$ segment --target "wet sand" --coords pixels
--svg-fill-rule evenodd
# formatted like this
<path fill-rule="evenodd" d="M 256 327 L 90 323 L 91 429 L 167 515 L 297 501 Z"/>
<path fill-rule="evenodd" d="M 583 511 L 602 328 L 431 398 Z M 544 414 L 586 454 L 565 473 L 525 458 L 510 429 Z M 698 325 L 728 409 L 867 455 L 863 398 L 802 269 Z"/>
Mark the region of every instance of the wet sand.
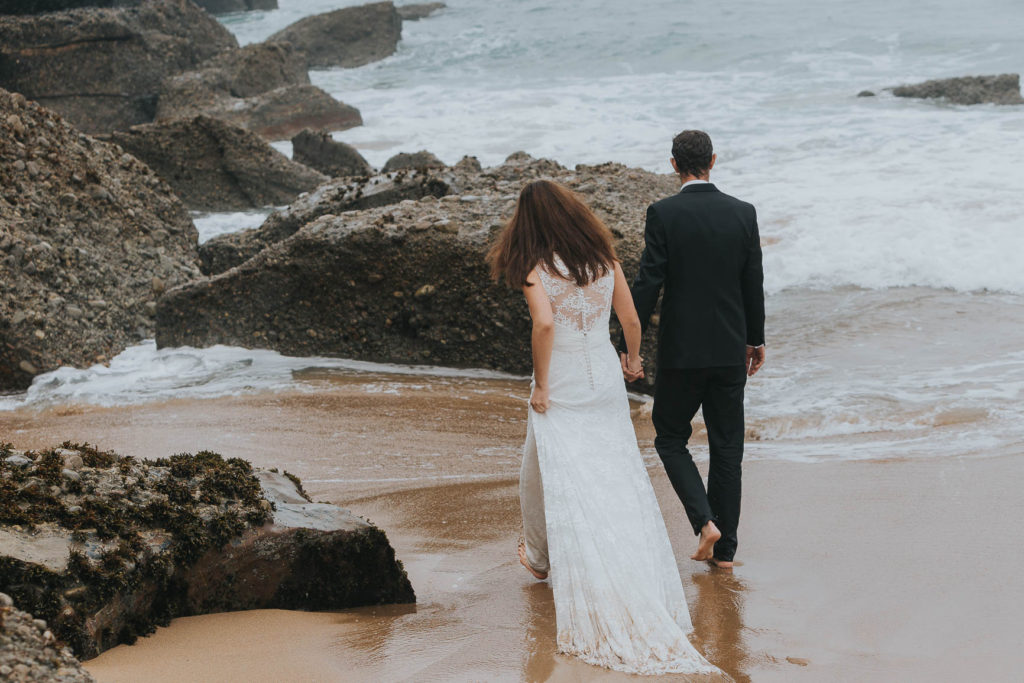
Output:
<path fill-rule="evenodd" d="M 125 408 L 81 408 L 0 415 L 0 432 L 21 447 L 42 447 L 70 436 L 133 455 L 151 456 L 208 448 L 301 475 L 314 498 L 342 504 L 385 528 L 410 574 L 419 604 L 316 614 L 270 610 L 183 618 L 134 645 L 117 647 L 86 664 L 98 681 L 400 681 L 405 680 L 578 681 L 631 679 L 554 654 L 555 621 L 550 589 L 520 569 L 514 553 L 520 524 L 515 479 L 522 430 L 524 383 L 362 376 L 324 379 L 324 391 L 147 404 Z M 1016 612 L 1024 602 L 1024 581 L 1016 570 L 1024 560 L 1017 524 L 1024 514 L 1018 483 L 1024 480 L 1024 459 L 1021 455 L 899 459 L 804 463 L 760 460 L 747 462 L 739 566 L 731 576 L 687 559 L 694 544 L 681 507 L 649 448 L 652 435 L 645 415 L 635 419 L 679 563 L 701 652 L 737 680 L 1012 680 L 1019 674 L 1024 641 Z"/>

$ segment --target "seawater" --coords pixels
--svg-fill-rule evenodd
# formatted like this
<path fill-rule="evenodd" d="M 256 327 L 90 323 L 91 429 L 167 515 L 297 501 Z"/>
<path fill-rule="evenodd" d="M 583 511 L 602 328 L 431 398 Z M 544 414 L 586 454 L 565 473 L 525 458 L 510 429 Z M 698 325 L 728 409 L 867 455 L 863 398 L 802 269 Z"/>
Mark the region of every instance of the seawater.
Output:
<path fill-rule="evenodd" d="M 1021 71 L 1024 66 L 1024 5 L 1010 0 L 903 2 L 887 0 L 700 3 L 660 0 L 631 3 L 609 0 L 570 2 L 452 0 L 444 11 L 420 22 L 406 22 L 396 55 L 362 68 L 313 71 L 313 82 L 363 112 L 365 126 L 337 133 L 379 167 L 394 152 L 428 149 L 449 163 L 473 154 L 488 166 L 519 149 L 569 165 L 614 161 L 669 173 L 670 138 L 682 128 L 702 128 L 712 134 L 720 160 L 712 178 L 723 190 L 757 204 L 763 236 L 774 242 L 765 254 L 767 289 L 853 285 L 873 288 L 920 285 L 968 291 L 986 289 L 1024 293 L 1024 216 L 1020 188 L 1024 182 L 1024 107 L 960 106 L 891 97 L 882 88 L 931 78 Z M 261 40 L 303 16 L 359 2 L 281 0 L 281 10 L 228 16 L 223 20 L 243 43 Z M 876 98 L 856 98 L 864 88 L 880 94 Z"/>
<path fill-rule="evenodd" d="M 447 9 L 421 22 L 406 22 L 396 55 L 362 68 L 312 71 L 313 82 L 362 111 L 365 126 L 335 133 L 379 166 L 395 152 L 428 149 L 450 164 L 469 154 L 490 166 L 517 149 L 571 165 L 614 161 L 667 173 L 670 137 L 683 128 L 703 128 L 713 136 L 719 159 L 712 178 L 720 188 L 758 205 L 769 299 L 769 363 L 748 389 L 749 443 L 753 457 L 806 459 L 958 456 L 1024 452 L 1024 201 L 1024 107 L 964 106 L 893 98 L 884 87 L 932 78 L 1020 71 L 1024 61 L 1024 7 L 1008 0 L 905 2 L 860 1 L 694 3 L 659 0 L 640 3 L 451 0 Z M 337 359 L 301 359 L 231 347 L 163 349 L 147 342 L 124 351 L 107 366 L 65 368 L 38 377 L 28 393 L 0 399 L 0 412 L 73 403 L 109 405 L 295 388 L 331 390 L 303 370 L 381 373 L 380 391 L 402 391 L 409 372 L 430 383 L 451 370 L 372 365 Z M 358 2 L 280 0 L 280 10 L 227 16 L 222 19 L 243 43 L 259 41 L 301 17 Z M 259 224 L 269 210 L 195 216 L 201 239 Z M 507 382 L 496 378 L 495 391 L 506 391 Z M 878 97 L 855 97 L 866 88 Z"/>

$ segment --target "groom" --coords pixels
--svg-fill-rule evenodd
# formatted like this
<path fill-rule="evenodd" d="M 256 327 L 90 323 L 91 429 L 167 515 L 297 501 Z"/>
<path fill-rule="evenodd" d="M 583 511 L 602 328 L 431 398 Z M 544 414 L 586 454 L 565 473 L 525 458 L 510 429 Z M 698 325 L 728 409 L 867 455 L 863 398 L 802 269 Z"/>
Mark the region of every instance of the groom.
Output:
<path fill-rule="evenodd" d="M 765 362 L 764 309 L 762 255 L 754 206 L 719 191 L 708 179 L 716 160 L 708 134 L 690 129 L 673 138 L 671 163 L 682 184 L 680 192 L 653 204 L 647 209 L 644 250 L 632 289 L 633 300 L 645 331 L 663 288 L 653 415 L 657 435 L 655 445 L 670 480 L 700 541 L 692 559 L 709 561 L 720 567 L 732 567 L 737 545 L 744 438 L 744 389 L 747 377 L 755 374 Z M 692 419 L 701 407 L 711 451 L 707 490 L 688 450 Z M 624 374 L 629 382 L 641 378 L 643 373 L 631 374 L 627 368 L 624 341 L 619 344 Z"/>

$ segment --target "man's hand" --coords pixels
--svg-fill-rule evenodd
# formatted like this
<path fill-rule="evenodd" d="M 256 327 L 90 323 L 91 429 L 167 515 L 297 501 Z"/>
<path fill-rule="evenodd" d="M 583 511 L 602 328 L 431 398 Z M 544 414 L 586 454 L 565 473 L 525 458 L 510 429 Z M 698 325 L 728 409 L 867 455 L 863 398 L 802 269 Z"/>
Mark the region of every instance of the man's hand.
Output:
<path fill-rule="evenodd" d="M 531 394 L 530 401 L 530 405 L 536 413 L 545 413 L 549 406 L 549 390 L 545 387 L 535 386 Z"/>
<path fill-rule="evenodd" d="M 634 361 L 633 365 L 630 364 L 627 354 L 620 352 L 620 361 L 623 373 L 624 379 L 628 382 L 632 383 L 644 377 L 644 372 L 642 366 L 642 359 L 639 358 Z"/>
<path fill-rule="evenodd" d="M 747 376 L 753 376 L 762 367 L 765 361 L 765 348 L 763 345 L 758 347 L 746 346 L 746 356 Z"/>

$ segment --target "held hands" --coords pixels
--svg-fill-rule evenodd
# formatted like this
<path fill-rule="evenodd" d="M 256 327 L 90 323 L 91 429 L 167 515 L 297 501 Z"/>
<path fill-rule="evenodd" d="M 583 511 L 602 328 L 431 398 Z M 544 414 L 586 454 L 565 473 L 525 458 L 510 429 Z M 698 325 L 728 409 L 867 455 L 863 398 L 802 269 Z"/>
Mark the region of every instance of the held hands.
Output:
<path fill-rule="evenodd" d="M 620 358 L 624 379 L 628 382 L 635 382 L 644 377 L 644 373 L 642 365 L 642 358 L 638 356 L 631 358 L 624 353 L 620 353 Z"/>
<path fill-rule="evenodd" d="M 535 412 L 540 413 L 545 413 L 549 406 L 549 389 L 545 386 L 535 385 L 531 394 L 530 401 L 530 405 Z"/>
<path fill-rule="evenodd" d="M 765 361 L 765 348 L 763 345 L 758 347 L 746 346 L 746 359 L 747 375 L 752 376 L 762 367 Z"/>

